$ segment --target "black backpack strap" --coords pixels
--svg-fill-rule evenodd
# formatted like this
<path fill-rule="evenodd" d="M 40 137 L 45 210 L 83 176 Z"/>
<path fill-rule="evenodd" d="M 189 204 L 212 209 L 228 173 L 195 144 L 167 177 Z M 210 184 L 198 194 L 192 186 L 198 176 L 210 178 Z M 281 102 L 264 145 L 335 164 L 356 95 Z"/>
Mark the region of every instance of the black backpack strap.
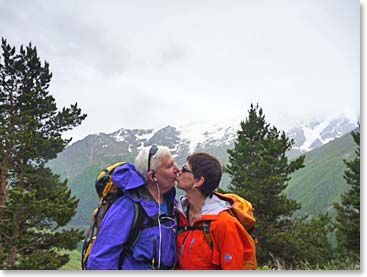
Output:
<path fill-rule="evenodd" d="M 257 235 L 257 231 L 254 226 L 250 229 L 245 231 L 249 232 L 248 233 L 256 243 L 258 242 Z"/>
<path fill-rule="evenodd" d="M 158 217 L 148 217 L 140 203 L 132 200 L 134 204 L 134 216 L 132 228 L 131 228 L 127 242 L 124 244 L 123 249 L 120 255 L 118 269 L 122 269 L 123 263 L 128 253 L 133 253 L 133 247 L 138 240 L 143 229 L 149 228 L 154 226 L 158 226 Z M 135 198 L 149 200 L 154 200 L 154 199 L 146 188 L 147 187 L 143 186 L 131 191 L 130 190 L 130 195 Z M 144 218 L 149 218 L 149 223 L 144 224 Z"/>
<path fill-rule="evenodd" d="M 104 215 L 105 215 L 112 204 L 113 203 L 111 203 L 107 201 L 102 202 L 104 203 L 100 203 L 93 213 L 92 222 L 92 223 L 85 237 L 82 248 L 82 268 L 83 270 L 87 270 L 87 264 L 90 252 L 95 238 L 98 234 Z"/>
<path fill-rule="evenodd" d="M 142 230 L 144 218 L 144 213 L 145 213 L 141 205 L 134 201 L 134 218 L 132 228 L 131 228 L 127 242 L 124 244 L 122 252 L 121 251 L 119 262 L 118 269 L 122 269 L 122 266 L 125 259 L 128 253 L 131 253 L 131 249 L 137 241 L 139 237 Z"/>
<path fill-rule="evenodd" d="M 198 226 L 184 226 L 178 227 L 177 231 L 178 233 L 179 234 L 186 231 L 197 230 L 204 230 L 204 226 L 202 225 Z"/>
<path fill-rule="evenodd" d="M 87 251 L 88 247 L 92 241 L 96 231 L 96 221 L 94 217 L 91 225 L 83 242 L 82 251 L 81 266 L 82 270 L 86 270 L 87 268 L 87 259 L 88 259 L 87 255 Z"/>
<path fill-rule="evenodd" d="M 210 230 L 211 220 L 205 220 L 207 221 L 203 221 L 203 224 L 198 226 L 182 226 L 178 227 L 177 232 L 179 234 L 186 231 L 197 230 L 203 230 L 205 238 L 210 247 L 213 248 L 213 242 L 210 234 Z"/>
<path fill-rule="evenodd" d="M 211 249 L 213 249 L 213 241 L 210 234 L 210 229 L 211 221 L 207 220 L 209 221 L 204 221 L 203 223 L 203 227 L 205 238 Z"/>

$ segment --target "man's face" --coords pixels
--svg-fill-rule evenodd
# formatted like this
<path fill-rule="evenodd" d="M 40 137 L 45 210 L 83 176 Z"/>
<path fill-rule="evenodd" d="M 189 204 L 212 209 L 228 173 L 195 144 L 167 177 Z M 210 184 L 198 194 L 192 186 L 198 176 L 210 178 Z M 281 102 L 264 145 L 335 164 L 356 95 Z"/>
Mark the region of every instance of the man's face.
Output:
<path fill-rule="evenodd" d="M 164 193 L 170 190 L 175 186 L 177 174 L 179 171 L 178 167 L 177 167 L 173 158 L 171 155 L 167 155 L 169 156 L 162 157 L 161 160 L 161 166 L 156 172 L 155 176 L 158 182 L 160 187 L 161 193 Z"/>

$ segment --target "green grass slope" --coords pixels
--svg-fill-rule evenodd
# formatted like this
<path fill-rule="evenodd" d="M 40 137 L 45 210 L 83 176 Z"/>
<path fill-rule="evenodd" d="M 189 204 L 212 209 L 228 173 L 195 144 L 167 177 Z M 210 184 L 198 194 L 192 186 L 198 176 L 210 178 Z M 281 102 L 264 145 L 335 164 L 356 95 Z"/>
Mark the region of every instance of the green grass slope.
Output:
<path fill-rule="evenodd" d="M 328 211 L 332 215 L 334 214 L 333 203 L 340 201 L 340 195 L 344 193 L 349 187 L 343 177 L 346 166 L 342 159 L 350 160 L 354 158 L 357 146 L 354 142 L 350 133 L 306 154 L 305 159 L 305 167 L 295 172 L 291 175 L 291 179 L 286 190 L 287 195 L 291 198 L 301 202 L 302 208 L 295 214 L 298 216 L 309 215 L 316 215 L 322 212 Z"/>
<path fill-rule="evenodd" d="M 81 251 L 77 249 L 75 250 L 70 251 L 66 251 L 62 254 L 68 254 L 70 259 L 69 262 L 60 268 L 62 270 L 81 270 Z"/>

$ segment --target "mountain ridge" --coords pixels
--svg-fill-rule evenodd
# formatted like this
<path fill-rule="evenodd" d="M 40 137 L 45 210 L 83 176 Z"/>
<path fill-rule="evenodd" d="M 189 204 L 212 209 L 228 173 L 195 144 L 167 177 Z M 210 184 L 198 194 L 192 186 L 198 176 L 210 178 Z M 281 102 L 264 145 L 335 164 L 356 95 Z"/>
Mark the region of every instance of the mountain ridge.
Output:
<path fill-rule="evenodd" d="M 169 147 L 174 157 L 191 154 L 195 151 L 218 147 L 232 147 L 237 137 L 237 131 L 240 127 L 240 123 L 227 126 L 216 124 L 211 125 L 209 124 L 183 125 L 178 127 L 168 126 L 155 129 L 129 129 L 121 128 L 109 134 L 104 133 L 92 134 L 67 146 L 65 150 L 57 156 L 58 161 L 62 156 L 69 157 L 73 151 L 84 157 L 88 154 L 87 160 L 95 162 L 96 157 L 100 158 L 99 153 L 109 157 L 117 156 L 136 155 L 141 147 L 153 144 L 158 144 L 165 145 Z M 322 121 L 299 122 L 300 125 L 291 128 L 286 131 L 287 137 L 293 139 L 295 143 L 288 155 L 291 158 L 310 151 L 347 133 L 358 127 L 357 123 L 345 118 L 330 118 Z M 222 162 L 226 162 L 226 158 L 222 158 Z"/>

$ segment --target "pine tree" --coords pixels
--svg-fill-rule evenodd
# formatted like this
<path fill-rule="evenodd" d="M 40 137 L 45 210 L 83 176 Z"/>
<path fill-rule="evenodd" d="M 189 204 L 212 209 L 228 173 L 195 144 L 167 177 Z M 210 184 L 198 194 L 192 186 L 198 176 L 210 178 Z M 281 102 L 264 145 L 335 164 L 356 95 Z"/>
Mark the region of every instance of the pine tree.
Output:
<path fill-rule="evenodd" d="M 304 269 L 304 265 L 307 264 L 309 268 L 317 269 L 319 267 L 329 263 L 333 256 L 333 250 L 330 244 L 328 236 L 332 228 L 331 220 L 328 214 L 320 214 L 316 217 L 293 218 L 285 232 L 278 233 L 274 236 L 277 240 L 281 241 L 284 247 L 283 247 L 281 255 L 277 257 L 277 262 L 284 263 L 283 267 L 287 269 Z"/>
<path fill-rule="evenodd" d="M 1 178 L 0 195 L 0 267 L 4 269 L 57 269 L 68 261 L 68 257 L 59 254 L 59 249 L 73 249 L 81 238 L 81 230 L 61 230 L 70 220 L 75 213 L 78 200 L 72 196 L 66 181 L 63 182 L 45 166 L 46 162 L 55 157 L 71 140 L 61 138 L 62 133 L 79 125 L 86 116 L 75 104 L 58 112 L 55 101 L 48 91 L 52 76 L 47 62 L 42 63 L 37 53 L 37 49 L 30 44 L 25 49 L 22 45 L 18 54 L 2 37 L 0 64 L 0 155 L 1 161 L 0 174 Z"/>
<path fill-rule="evenodd" d="M 359 264 L 360 258 L 360 132 L 352 132 L 353 139 L 357 145 L 356 158 L 350 161 L 343 160 L 347 167 L 347 169 L 344 173 L 344 177 L 347 183 L 351 188 L 341 196 L 341 203 L 334 203 L 334 206 L 337 212 L 335 225 L 336 229 L 337 252 L 343 257 L 348 257 Z"/>
<path fill-rule="evenodd" d="M 300 208 L 300 204 L 294 200 L 288 199 L 284 192 L 290 179 L 289 175 L 298 169 L 303 167 L 304 155 L 289 163 L 285 153 L 291 149 L 294 142 L 286 137 L 285 133 L 279 131 L 266 122 L 262 109 L 257 104 L 255 107 L 251 104 L 248 117 L 244 122 L 241 122 L 241 128 L 237 133 L 238 136 L 234 148 L 228 150 L 229 158 L 229 162 L 224 169 L 231 177 L 231 179 L 228 191 L 242 196 L 252 202 L 257 220 L 256 226 L 258 233 L 259 243 L 257 249 L 257 256 L 259 265 L 263 265 L 273 261 L 273 259 L 284 259 L 284 247 L 287 247 L 284 240 L 283 234 L 287 234 L 290 230 L 292 223 L 291 216 L 293 212 Z"/>

